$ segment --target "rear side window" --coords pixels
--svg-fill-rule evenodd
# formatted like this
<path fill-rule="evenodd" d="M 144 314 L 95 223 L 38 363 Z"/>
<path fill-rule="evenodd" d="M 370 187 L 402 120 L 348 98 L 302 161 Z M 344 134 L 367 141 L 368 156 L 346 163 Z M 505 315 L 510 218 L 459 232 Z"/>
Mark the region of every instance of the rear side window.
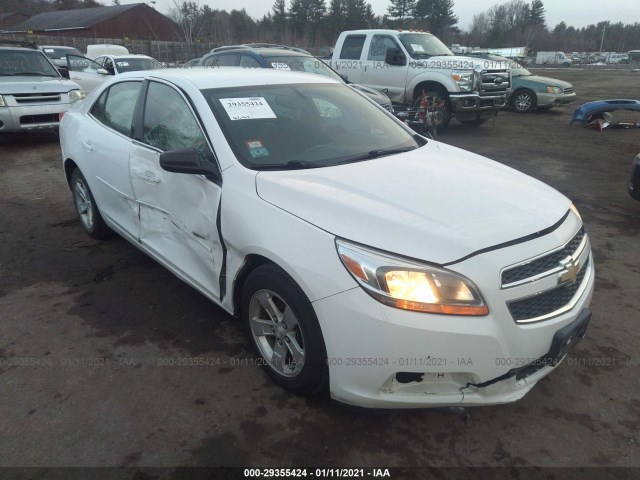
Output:
<path fill-rule="evenodd" d="M 350 35 L 345 38 L 340 55 L 340 59 L 359 60 L 362 52 L 366 37 L 366 35 Z"/>
<path fill-rule="evenodd" d="M 203 63 L 204 66 L 238 66 L 238 54 L 230 54 L 228 55 L 218 55 L 207 58 Z"/>
<path fill-rule="evenodd" d="M 261 68 L 261 66 L 259 62 L 254 58 L 247 55 L 241 55 L 240 58 L 240 65 L 238 66 L 245 68 Z"/>
<path fill-rule="evenodd" d="M 123 82 L 112 85 L 109 89 L 102 93 L 91 109 L 91 114 L 102 123 L 111 128 L 130 137 L 134 110 L 142 83 L 129 81 L 130 82 Z"/>

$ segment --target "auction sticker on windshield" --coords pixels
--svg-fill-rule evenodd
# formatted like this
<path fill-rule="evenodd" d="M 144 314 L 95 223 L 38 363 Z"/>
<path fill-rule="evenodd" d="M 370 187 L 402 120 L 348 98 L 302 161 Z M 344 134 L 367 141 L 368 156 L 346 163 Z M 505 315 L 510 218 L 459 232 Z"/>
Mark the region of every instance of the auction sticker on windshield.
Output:
<path fill-rule="evenodd" d="M 219 99 L 231 121 L 239 120 L 254 119 L 277 118 L 275 114 L 269 105 L 263 97 L 252 97 L 248 98 L 227 98 Z"/>
<path fill-rule="evenodd" d="M 411 44 L 411 46 L 414 52 L 419 53 L 424 53 L 425 51 L 422 45 L 418 44 Z"/>

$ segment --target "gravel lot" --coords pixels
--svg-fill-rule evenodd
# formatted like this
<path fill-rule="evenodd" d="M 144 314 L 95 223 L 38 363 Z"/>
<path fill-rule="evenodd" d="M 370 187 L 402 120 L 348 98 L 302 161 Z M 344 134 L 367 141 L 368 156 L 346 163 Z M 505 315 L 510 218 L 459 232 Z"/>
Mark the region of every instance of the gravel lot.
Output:
<path fill-rule="evenodd" d="M 547 182 L 571 198 L 582 214 L 593 247 L 597 273 L 592 322 L 586 338 L 559 369 L 539 383 L 523 400 L 509 405 L 468 409 L 468 416 L 437 411 L 372 414 L 348 409 L 323 398 L 305 399 L 292 396 L 271 383 L 259 367 L 251 365 L 248 345 L 238 322 L 119 237 L 99 243 L 86 236 L 78 223 L 61 168 L 57 135 L 36 135 L 0 138 L 0 357 L 0 466 L 298 466 L 302 465 L 411 467 L 432 466 L 640 466 L 640 247 L 640 205 L 625 193 L 632 158 L 640 151 L 640 129 L 596 131 L 569 124 L 574 107 L 585 101 L 608 98 L 640 98 L 640 74 L 622 70 L 597 72 L 568 69 L 535 72 L 573 82 L 580 99 L 574 105 L 525 116 L 503 111 L 495 120 L 477 128 L 465 128 L 454 121 L 440 140 L 487 156 Z M 211 366 L 163 366 L 193 356 L 211 359 Z M 15 359 L 34 364 L 16 366 Z"/>

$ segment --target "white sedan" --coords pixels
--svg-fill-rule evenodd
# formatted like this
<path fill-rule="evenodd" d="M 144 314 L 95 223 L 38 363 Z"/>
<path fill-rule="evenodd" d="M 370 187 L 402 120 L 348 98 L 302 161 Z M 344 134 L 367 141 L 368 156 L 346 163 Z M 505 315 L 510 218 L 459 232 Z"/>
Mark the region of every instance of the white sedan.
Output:
<path fill-rule="evenodd" d="M 116 75 L 128 72 L 157 69 L 161 68 L 161 64 L 156 60 L 145 55 L 130 54 L 112 55 L 102 55 L 93 60 L 80 55 L 67 54 L 66 58 L 69 71 L 69 78 L 79 84 L 85 92 L 90 92 L 109 79 L 111 75 Z"/>
<path fill-rule="evenodd" d="M 60 131 L 64 169 L 83 228 L 96 239 L 117 232 L 231 314 L 245 322 L 260 362 L 274 381 L 297 394 L 313 394 L 327 389 L 335 400 L 360 406 L 405 408 L 506 403 L 520 398 L 555 367 L 584 335 L 591 316 L 588 307 L 594 286 L 594 269 L 589 240 L 576 209 L 566 197 L 535 179 L 479 156 L 416 135 L 380 107 L 337 81 L 309 74 L 264 70 L 248 75 L 240 68 L 145 71 L 119 74 L 62 117 Z"/>

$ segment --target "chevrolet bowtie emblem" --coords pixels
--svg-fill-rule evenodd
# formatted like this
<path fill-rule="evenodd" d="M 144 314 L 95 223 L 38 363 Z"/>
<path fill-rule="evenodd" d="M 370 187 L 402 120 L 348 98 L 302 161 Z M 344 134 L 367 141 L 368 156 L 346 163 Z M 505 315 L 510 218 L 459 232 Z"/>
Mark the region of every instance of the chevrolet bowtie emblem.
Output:
<path fill-rule="evenodd" d="M 580 268 L 578 261 L 572 258 L 568 258 L 560 262 L 561 266 L 563 266 L 564 270 L 558 274 L 558 284 L 570 283 L 570 284 L 575 282 L 577 278 Z"/>

